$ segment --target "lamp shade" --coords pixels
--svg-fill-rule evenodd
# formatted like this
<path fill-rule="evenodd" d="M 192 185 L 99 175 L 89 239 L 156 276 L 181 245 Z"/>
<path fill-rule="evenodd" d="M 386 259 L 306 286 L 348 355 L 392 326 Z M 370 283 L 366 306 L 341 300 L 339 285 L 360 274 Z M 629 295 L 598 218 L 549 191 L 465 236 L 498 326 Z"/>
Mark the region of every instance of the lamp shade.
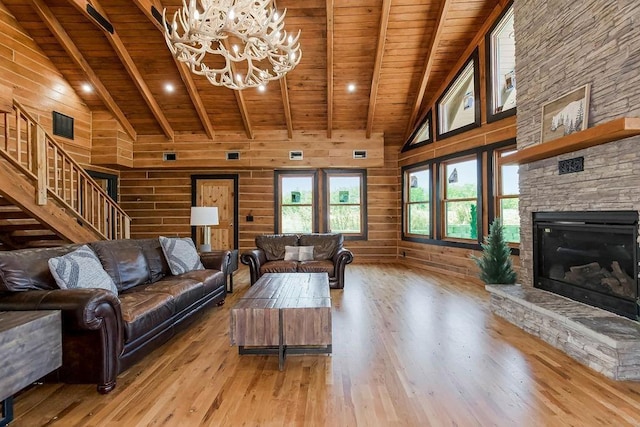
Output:
<path fill-rule="evenodd" d="M 191 207 L 191 212 L 190 225 L 194 226 L 219 225 L 218 212 L 218 207 Z"/>

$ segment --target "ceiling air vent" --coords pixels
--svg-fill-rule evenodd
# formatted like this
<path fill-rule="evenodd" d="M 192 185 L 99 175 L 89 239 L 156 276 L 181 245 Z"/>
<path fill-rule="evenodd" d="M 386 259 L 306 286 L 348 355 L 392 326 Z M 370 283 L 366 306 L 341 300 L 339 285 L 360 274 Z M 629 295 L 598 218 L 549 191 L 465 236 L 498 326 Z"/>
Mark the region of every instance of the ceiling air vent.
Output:
<path fill-rule="evenodd" d="M 365 150 L 354 150 L 353 153 L 353 158 L 356 159 L 366 159 L 367 157 L 367 151 Z"/>
<path fill-rule="evenodd" d="M 302 160 L 303 158 L 303 151 L 290 151 L 289 154 L 289 159 L 292 160 Z"/>
<path fill-rule="evenodd" d="M 163 160 L 166 161 L 175 161 L 177 160 L 177 156 L 176 153 L 172 152 L 165 152 L 167 153 L 163 153 Z"/>
<path fill-rule="evenodd" d="M 92 17 L 107 31 L 111 34 L 114 34 L 114 29 L 113 25 L 90 4 L 87 4 L 86 7 L 87 13 Z"/>
<path fill-rule="evenodd" d="M 232 151 L 230 152 L 226 152 L 226 160 L 239 160 L 240 158 L 240 153 L 236 151 Z"/>

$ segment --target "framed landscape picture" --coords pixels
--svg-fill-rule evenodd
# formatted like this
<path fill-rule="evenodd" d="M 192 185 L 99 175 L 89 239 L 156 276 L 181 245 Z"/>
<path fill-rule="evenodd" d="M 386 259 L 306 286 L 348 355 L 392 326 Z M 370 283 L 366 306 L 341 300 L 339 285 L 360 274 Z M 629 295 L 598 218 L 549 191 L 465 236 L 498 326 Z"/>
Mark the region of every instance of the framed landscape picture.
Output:
<path fill-rule="evenodd" d="M 542 108 L 542 121 L 541 142 L 545 142 L 559 138 L 586 129 L 588 125 L 590 87 L 590 83 L 579 88 L 556 99 L 546 104 Z"/>

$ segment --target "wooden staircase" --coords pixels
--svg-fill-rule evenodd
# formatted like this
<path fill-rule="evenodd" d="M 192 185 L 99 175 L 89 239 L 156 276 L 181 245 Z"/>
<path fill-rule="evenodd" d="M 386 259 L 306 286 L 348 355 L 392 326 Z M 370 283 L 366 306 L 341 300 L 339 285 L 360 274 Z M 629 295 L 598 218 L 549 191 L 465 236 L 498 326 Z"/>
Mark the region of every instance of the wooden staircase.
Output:
<path fill-rule="evenodd" d="M 40 126 L 18 102 L 14 100 L 12 112 L 0 112 L 0 179 L 0 250 L 56 246 L 67 243 L 109 239 L 129 238 L 130 218 L 62 147 L 59 143 Z"/>

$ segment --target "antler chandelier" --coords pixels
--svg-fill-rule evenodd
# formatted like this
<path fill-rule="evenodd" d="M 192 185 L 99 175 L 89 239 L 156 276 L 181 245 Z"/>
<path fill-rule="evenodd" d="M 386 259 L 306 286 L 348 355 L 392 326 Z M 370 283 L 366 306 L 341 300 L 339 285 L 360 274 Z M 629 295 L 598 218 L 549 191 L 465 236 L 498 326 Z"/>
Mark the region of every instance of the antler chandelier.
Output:
<path fill-rule="evenodd" d="M 171 25 L 165 27 L 165 38 L 172 54 L 180 61 L 188 65 L 193 73 L 206 76 L 212 84 L 237 90 L 265 85 L 268 81 L 279 79 L 296 66 L 302 57 L 299 42 L 300 30 L 295 37 L 288 35 L 284 29 L 284 19 L 286 10 L 279 14 L 272 0 L 188 0 L 183 0 L 183 7 L 175 12 Z M 163 14 L 166 23 L 166 8 Z"/>

